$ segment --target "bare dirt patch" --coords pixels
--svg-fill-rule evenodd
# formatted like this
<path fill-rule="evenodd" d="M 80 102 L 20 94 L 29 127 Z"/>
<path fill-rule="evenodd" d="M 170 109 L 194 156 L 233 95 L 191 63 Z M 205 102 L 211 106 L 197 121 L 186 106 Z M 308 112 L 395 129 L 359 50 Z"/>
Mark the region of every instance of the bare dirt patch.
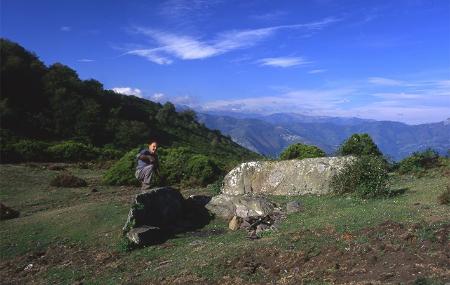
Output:
<path fill-rule="evenodd" d="M 296 236 L 315 236 L 319 238 L 323 235 L 328 235 L 332 234 L 340 246 L 332 245 L 326 245 L 322 247 L 311 247 L 305 250 L 281 250 L 272 248 L 262 249 L 255 252 L 245 252 L 240 256 L 223 265 L 231 269 L 239 275 L 244 276 L 260 275 L 262 280 L 268 280 L 261 283 L 292 284 L 299 284 L 303 282 L 316 280 L 325 281 L 335 284 L 349 283 L 358 284 L 370 283 L 375 284 L 404 283 L 412 283 L 419 278 L 433 278 L 445 282 L 450 281 L 450 251 L 449 234 L 450 224 L 442 225 L 435 228 L 430 228 L 420 225 L 414 225 L 407 227 L 401 224 L 388 221 L 376 227 L 364 229 L 356 234 L 306 230 L 298 232 Z M 292 239 L 296 240 L 295 234 Z"/>

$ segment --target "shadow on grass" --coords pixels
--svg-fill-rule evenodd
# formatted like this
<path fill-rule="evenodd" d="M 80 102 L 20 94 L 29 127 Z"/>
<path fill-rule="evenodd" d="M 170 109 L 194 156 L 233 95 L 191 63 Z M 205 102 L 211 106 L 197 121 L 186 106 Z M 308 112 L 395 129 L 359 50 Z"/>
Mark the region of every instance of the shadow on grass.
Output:
<path fill-rule="evenodd" d="M 409 192 L 409 188 L 405 187 L 404 188 L 394 189 L 389 192 L 388 197 L 394 197 L 399 196 L 405 194 L 408 190 Z"/>

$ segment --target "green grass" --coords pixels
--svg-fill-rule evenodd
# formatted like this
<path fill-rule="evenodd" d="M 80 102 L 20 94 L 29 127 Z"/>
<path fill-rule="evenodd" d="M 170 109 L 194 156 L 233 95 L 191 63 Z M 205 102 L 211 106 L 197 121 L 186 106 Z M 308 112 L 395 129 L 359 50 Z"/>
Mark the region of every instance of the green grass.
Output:
<path fill-rule="evenodd" d="M 223 265 L 228 261 L 261 249 L 270 248 L 282 251 L 302 250 L 313 256 L 320 253 L 321 246 L 333 243 L 339 246 L 344 243 L 331 236 L 304 236 L 301 232 L 330 229 L 338 233 L 348 232 L 352 233 L 366 227 L 373 226 L 388 220 L 404 223 L 432 223 L 450 221 L 449 206 L 437 204 L 437 197 L 446 187 L 449 179 L 436 170 L 423 177 L 393 176 L 393 189 L 406 189 L 405 193 L 390 198 L 366 200 L 349 196 L 332 196 L 270 197 L 281 206 L 287 201 L 299 200 L 303 203 L 305 211 L 289 215 L 276 232 L 265 232 L 261 239 L 254 241 L 247 239 L 245 231 L 228 231 L 226 221 L 216 219 L 199 231 L 203 233 L 217 231 L 223 233 L 207 235 L 196 233 L 181 234 L 161 245 L 142 248 L 128 252 L 118 250 L 121 237 L 121 229 L 126 219 L 132 197 L 137 192 L 132 188 L 103 186 L 98 184 L 104 171 L 70 168 L 74 174 L 88 181 L 88 187 L 74 189 L 50 187 L 49 182 L 58 172 L 22 165 L 0 165 L 0 198 L 3 203 L 22 212 L 19 218 L 1 222 L 0 256 L 3 261 L 14 260 L 32 253 L 43 251 L 56 244 L 74 245 L 88 254 L 107 253 L 115 256 L 115 260 L 107 265 L 98 264 L 86 257 L 86 262 L 81 269 L 79 264 L 59 265 L 37 273 L 35 277 L 43 283 L 69 284 L 82 280 L 84 284 L 111 284 L 141 282 L 179 275 L 184 272 L 191 272 L 200 278 L 218 280 L 225 275 L 234 275 L 233 270 Z M 256 275 L 240 276 L 249 282 L 257 282 L 263 277 Z M 207 193 L 205 189 L 189 189 L 184 194 Z M 431 226 L 420 234 L 423 239 L 430 239 Z M 359 243 L 368 242 L 365 237 L 357 237 Z M 92 187 L 98 188 L 97 194 L 89 192 Z"/>

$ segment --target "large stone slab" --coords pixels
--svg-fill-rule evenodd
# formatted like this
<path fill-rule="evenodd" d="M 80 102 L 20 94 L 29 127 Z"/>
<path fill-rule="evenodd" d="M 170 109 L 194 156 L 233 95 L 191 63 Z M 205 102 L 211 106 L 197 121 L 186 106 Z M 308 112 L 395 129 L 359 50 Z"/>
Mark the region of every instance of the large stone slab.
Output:
<path fill-rule="evenodd" d="M 351 163 L 356 159 L 350 155 L 343 157 L 333 157 L 311 158 L 300 160 L 272 161 L 259 161 L 243 163 L 229 172 L 225 177 L 223 186 L 221 192 L 228 195 L 239 195 L 251 193 L 255 193 L 277 195 L 325 194 L 331 192 L 330 183 L 332 177 L 342 169 L 347 163 Z"/>
<path fill-rule="evenodd" d="M 274 205 L 267 198 L 263 197 L 257 197 L 246 195 L 232 195 L 220 194 L 212 198 L 206 206 L 207 209 L 216 215 L 225 218 L 230 218 L 234 216 L 244 218 L 251 217 L 264 216 L 270 214 L 274 209 Z"/>

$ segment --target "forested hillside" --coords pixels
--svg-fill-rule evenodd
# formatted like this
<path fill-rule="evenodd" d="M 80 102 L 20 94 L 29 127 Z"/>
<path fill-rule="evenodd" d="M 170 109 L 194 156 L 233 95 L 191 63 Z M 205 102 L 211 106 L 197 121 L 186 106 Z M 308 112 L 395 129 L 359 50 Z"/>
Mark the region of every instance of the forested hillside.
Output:
<path fill-rule="evenodd" d="M 186 146 L 198 153 L 204 154 L 224 165 L 238 161 L 257 157 L 257 155 L 233 142 L 229 137 L 224 136 L 218 131 L 212 131 L 196 121 L 196 113 L 191 111 L 176 112 L 174 105 L 169 102 L 163 105 L 133 96 L 120 95 L 110 90 L 106 90 L 101 83 L 93 79 L 81 80 L 74 69 L 59 63 L 47 66 L 35 55 L 17 44 L 5 39 L 1 39 L 1 95 L 0 108 L 2 157 L 4 161 L 7 147 L 24 139 L 29 140 L 49 142 L 58 142 L 70 140 L 98 147 L 106 147 L 125 151 L 147 142 L 148 138 L 156 138 L 163 147 L 173 147 Z"/>

